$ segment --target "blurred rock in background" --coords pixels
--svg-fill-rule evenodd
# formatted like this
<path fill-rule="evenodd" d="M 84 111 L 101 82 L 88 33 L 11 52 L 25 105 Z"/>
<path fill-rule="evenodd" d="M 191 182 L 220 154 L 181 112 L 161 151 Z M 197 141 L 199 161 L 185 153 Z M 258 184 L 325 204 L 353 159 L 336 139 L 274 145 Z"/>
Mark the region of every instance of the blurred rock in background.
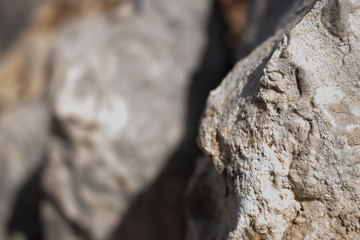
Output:
<path fill-rule="evenodd" d="M 217 85 L 233 64 L 233 51 L 225 43 L 226 26 L 218 4 L 209 0 L 187 1 L 91 0 L 32 0 L 14 1 L 0 0 L 0 9 L 0 223 L 0 239 L 183 239 L 185 235 L 185 217 L 183 211 L 183 193 L 196 158 L 200 153 L 195 142 L 197 124 L 208 92 Z M 135 211 L 138 207 L 142 210 L 140 215 Z"/>
<path fill-rule="evenodd" d="M 46 197 L 42 205 L 45 233 L 46 239 L 108 239 L 121 222 L 133 199 L 157 177 L 170 155 L 178 145 L 184 133 L 187 90 L 203 49 L 205 38 L 204 29 L 209 10 L 210 2 L 206 0 L 196 1 L 158 1 L 125 2 L 100 15 L 90 15 L 68 25 L 58 32 L 52 65 L 53 73 L 51 81 L 49 102 L 52 120 L 52 127 L 49 151 L 49 161 L 44 170 L 43 183 L 45 189 Z"/>

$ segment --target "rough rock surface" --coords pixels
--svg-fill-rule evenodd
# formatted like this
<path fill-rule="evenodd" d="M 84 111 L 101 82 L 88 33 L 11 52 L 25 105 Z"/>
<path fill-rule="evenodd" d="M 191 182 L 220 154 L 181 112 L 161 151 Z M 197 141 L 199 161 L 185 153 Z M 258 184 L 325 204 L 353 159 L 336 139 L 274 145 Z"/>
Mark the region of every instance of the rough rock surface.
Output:
<path fill-rule="evenodd" d="M 220 219 L 216 239 L 360 239 L 360 173 L 359 169 L 360 149 L 360 76 L 358 72 L 360 65 L 360 5 L 358 1 L 320 0 L 301 9 L 307 14 L 297 13 L 302 18 L 286 21 L 286 27 L 279 29 L 274 36 L 265 42 L 238 64 L 217 89 L 210 94 L 200 129 L 200 141 L 202 148 L 212 163 L 217 173 L 216 180 L 210 178 L 214 202 L 220 203 L 215 206 L 214 220 Z"/>
<path fill-rule="evenodd" d="M 46 239 L 107 239 L 121 223 L 121 219 L 135 196 L 153 181 L 180 140 L 183 133 L 186 97 L 189 81 L 199 59 L 204 41 L 204 26 L 210 2 L 206 0 L 197 1 L 187 0 L 170 1 L 162 0 L 152 1 L 127 1 L 107 14 L 89 16 L 66 26 L 58 35 L 53 54 L 52 68 L 54 72 L 50 88 L 52 124 L 52 138 L 50 143 L 49 162 L 45 168 L 43 182 L 47 194 L 42 207 Z"/>

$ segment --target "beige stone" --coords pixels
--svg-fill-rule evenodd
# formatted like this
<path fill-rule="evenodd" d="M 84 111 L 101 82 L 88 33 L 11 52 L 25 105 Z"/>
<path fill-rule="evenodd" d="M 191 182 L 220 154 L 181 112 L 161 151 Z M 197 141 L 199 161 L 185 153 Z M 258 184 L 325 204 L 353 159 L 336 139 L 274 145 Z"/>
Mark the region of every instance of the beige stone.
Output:
<path fill-rule="evenodd" d="M 360 239 L 360 174 L 359 117 L 358 110 L 360 95 L 358 70 L 360 66 L 360 10 L 358 1 L 332 1 L 322 0 L 317 2 L 304 14 L 299 21 L 289 22 L 236 66 L 217 89 L 211 92 L 200 128 L 200 145 L 218 173 L 218 181 L 213 184 L 229 190 L 229 194 L 215 196 L 221 204 L 217 206 L 218 215 L 228 220 L 219 222 L 219 231 L 216 239 Z"/>

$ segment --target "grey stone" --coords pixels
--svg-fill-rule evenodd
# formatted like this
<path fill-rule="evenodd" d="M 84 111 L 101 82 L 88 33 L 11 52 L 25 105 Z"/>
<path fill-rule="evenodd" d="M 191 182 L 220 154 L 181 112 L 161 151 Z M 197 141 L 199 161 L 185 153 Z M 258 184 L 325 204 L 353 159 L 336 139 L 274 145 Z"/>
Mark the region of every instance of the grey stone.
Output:
<path fill-rule="evenodd" d="M 43 162 L 46 151 L 46 143 L 48 139 L 48 134 L 49 130 L 47 126 L 49 122 L 47 108 L 42 100 L 36 100 L 20 106 L 15 106 L 1 111 L 0 126 L 0 200 L 0 238 L 5 239 L 7 227 L 15 209 L 15 201 L 24 184 L 37 170 Z"/>
<path fill-rule="evenodd" d="M 217 239 L 358 239 L 360 235 L 360 218 L 359 201 L 360 193 L 359 162 L 360 144 L 359 140 L 360 78 L 357 70 L 360 66 L 360 25 L 360 6 L 358 1 L 337 1 L 319 0 L 313 5 L 311 1 L 303 9 L 312 8 L 304 14 L 297 13 L 301 18 L 294 21 L 285 21 L 286 26 L 278 29 L 274 36 L 270 38 L 253 51 L 249 56 L 239 62 L 218 88 L 211 92 L 200 128 L 200 144 L 218 174 L 216 180 L 211 180 L 214 189 L 220 188 L 225 194 L 214 194 L 215 201 L 222 203 L 217 205 L 217 217 L 225 220 L 219 222 Z"/>
<path fill-rule="evenodd" d="M 172 1 L 156 0 L 153 1 L 140 1 L 138 5 L 130 1 L 124 3 L 107 14 L 86 17 L 63 28 L 59 34 L 55 45 L 53 66 L 54 72 L 50 88 L 53 129 L 49 153 L 49 162 L 45 168 L 43 182 L 47 197 L 43 207 L 46 239 L 107 239 L 120 224 L 133 199 L 154 180 L 181 139 L 183 133 L 186 96 L 191 76 L 197 65 L 203 47 L 205 23 L 210 2 L 206 0 L 197 1 L 185 0 Z"/>

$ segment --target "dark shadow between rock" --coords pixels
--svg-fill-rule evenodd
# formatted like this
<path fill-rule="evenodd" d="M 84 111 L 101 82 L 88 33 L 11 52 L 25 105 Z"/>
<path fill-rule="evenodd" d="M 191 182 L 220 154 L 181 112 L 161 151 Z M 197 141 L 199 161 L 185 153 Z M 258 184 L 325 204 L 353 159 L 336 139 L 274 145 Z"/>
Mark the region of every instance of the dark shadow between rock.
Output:
<path fill-rule="evenodd" d="M 137 197 L 111 238 L 112 239 L 126 239 L 143 240 L 152 239 L 160 240 L 164 239 L 181 240 L 185 238 L 186 226 L 184 207 L 184 194 L 186 187 L 194 168 L 195 161 L 201 154 L 196 142 L 198 124 L 209 92 L 217 86 L 234 65 L 234 50 L 229 48 L 225 42 L 225 35 L 226 27 L 221 14 L 218 1 L 214 1 L 211 15 L 208 21 L 208 27 L 207 31 L 208 35 L 207 44 L 197 71 L 194 74 L 188 95 L 187 110 L 187 126 L 185 135 L 177 150 L 172 154 L 162 172 L 154 183 Z"/>

